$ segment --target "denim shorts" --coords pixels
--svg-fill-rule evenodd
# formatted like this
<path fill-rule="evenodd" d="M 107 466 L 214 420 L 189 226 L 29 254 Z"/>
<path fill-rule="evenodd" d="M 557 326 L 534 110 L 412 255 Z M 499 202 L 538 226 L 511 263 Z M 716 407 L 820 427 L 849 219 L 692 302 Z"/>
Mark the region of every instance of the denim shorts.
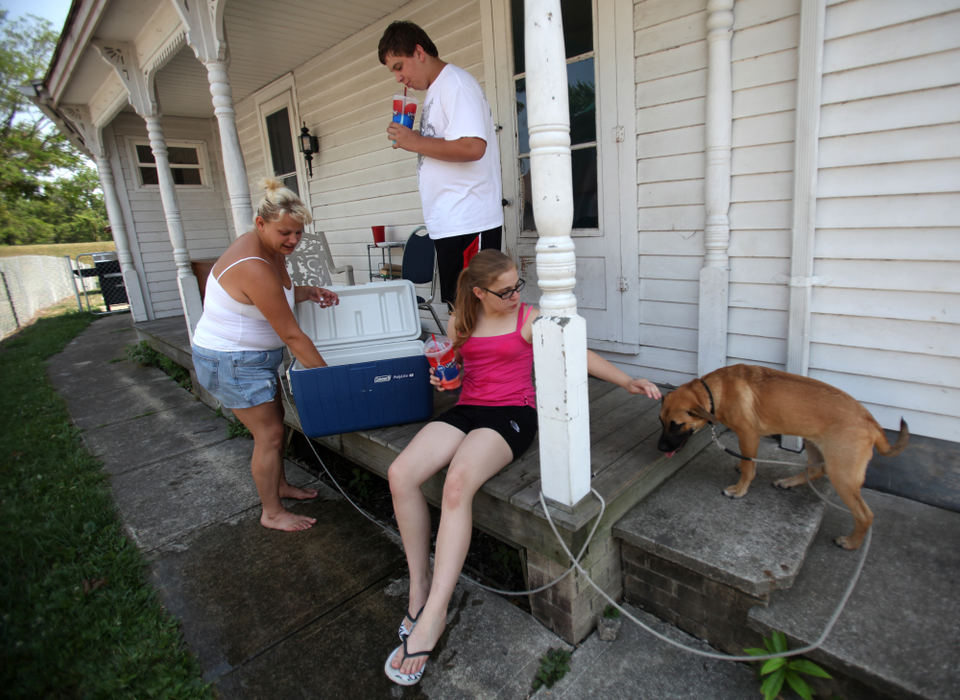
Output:
<path fill-rule="evenodd" d="M 278 388 L 278 370 L 283 358 L 283 347 L 271 350 L 237 351 L 228 352 L 211 350 L 192 345 L 192 356 L 198 382 L 222 403 L 224 407 L 232 409 L 244 409 L 270 402 L 276 397 Z"/>

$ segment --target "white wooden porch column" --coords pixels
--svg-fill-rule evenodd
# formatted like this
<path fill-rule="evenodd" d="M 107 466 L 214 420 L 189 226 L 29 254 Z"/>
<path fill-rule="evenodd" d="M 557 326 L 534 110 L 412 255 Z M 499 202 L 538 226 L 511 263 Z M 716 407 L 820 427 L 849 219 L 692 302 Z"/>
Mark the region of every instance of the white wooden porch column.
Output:
<path fill-rule="evenodd" d="M 83 138 L 84 144 L 96 161 L 99 179 L 103 190 L 105 205 L 113 239 L 115 243 L 120 267 L 132 317 L 138 322 L 149 320 L 138 275 L 134 265 L 111 164 L 103 141 L 101 128 L 94 124 L 88 108 L 83 105 L 61 105 L 61 111 L 70 121 Z"/>
<path fill-rule="evenodd" d="M 182 223 L 182 218 L 172 174 L 159 111 L 154 96 L 152 76 L 148 75 L 138 67 L 134 47 L 126 43 L 94 41 L 95 45 L 104 59 L 114 68 L 127 90 L 130 104 L 145 121 L 149 140 L 156 164 L 161 199 L 169 237 L 172 245 L 177 274 L 177 281 L 181 302 L 190 339 L 202 312 L 202 303 L 196 278 L 192 271 Z"/>
<path fill-rule="evenodd" d="M 206 68 L 215 115 L 218 121 L 225 178 L 231 206 L 235 238 L 253 228 L 253 211 L 247 175 L 240 145 L 232 96 L 232 91 L 227 72 L 228 47 L 224 37 L 223 24 L 224 1 L 192 2 L 185 0 L 173 0 L 187 32 L 186 41 Z"/>
<path fill-rule="evenodd" d="M 700 273 L 698 372 L 700 376 L 726 364 L 727 350 L 729 267 L 729 226 L 732 112 L 731 44 L 733 21 L 733 0 L 708 0 L 707 11 L 708 83 L 707 87 L 706 140 L 704 263 Z"/>
<path fill-rule="evenodd" d="M 567 78 L 563 32 L 559 0 L 525 0 L 525 54 L 528 122 L 531 157 L 533 209 L 539 236 L 536 251 L 537 276 L 543 294 L 540 301 L 541 316 L 534 324 L 534 351 L 539 422 L 539 440 L 542 490 L 546 498 L 570 508 L 590 492 L 590 458 L 585 321 L 578 314 L 574 293 L 576 265 L 574 245 L 571 235 L 573 213 Z"/>
<path fill-rule="evenodd" d="M 809 370 L 812 287 L 817 281 L 813 278 L 818 166 L 824 29 L 826 0 L 801 0 L 800 13 L 800 38 L 798 48 L 798 67 L 794 162 L 794 183 L 789 312 L 787 339 L 787 371 L 806 376 Z M 800 437 L 783 435 L 780 444 L 787 449 L 799 450 L 803 446 Z"/>

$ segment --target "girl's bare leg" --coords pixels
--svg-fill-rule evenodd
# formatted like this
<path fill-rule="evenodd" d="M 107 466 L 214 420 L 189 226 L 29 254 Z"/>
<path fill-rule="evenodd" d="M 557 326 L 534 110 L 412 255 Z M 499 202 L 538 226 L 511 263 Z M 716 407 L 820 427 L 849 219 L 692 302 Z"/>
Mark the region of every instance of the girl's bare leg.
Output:
<path fill-rule="evenodd" d="M 512 461 L 512 453 L 506 441 L 495 431 L 483 428 L 471 431 L 462 442 L 453 457 L 445 480 L 434 562 L 434 571 L 428 597 L 421 618 L 407 641 L 407 648 L 410 653 L 429 650 L 435 646 L 444 629 L 448 606 L 465 560 L 472 534 L 472 502 L 477 491 L 487 480 Z M 397 654 L 392 665 L 408 675 L 417 672 L 426 661 L 425 657 L 408 658 L 401 665 L 402 654 Z"/>
<path fill-rule="evenodd" d="M 265 527 L 287 531 L 298 531 L 308 529 L 316 522 L 315 518 L 294 514 L 284 508 L 281 501 L 281 483 L 286 483 L 283 473 L 282 451 L 284 434 L 283 409 L 279 399 L 275 397 L 273 401 L 250 408 L 233 410 L 234 415 L 250 430 L 254 440 L 254 448 L 251 460 L 251 471 L 262 505 L 261 524 Z"/>
<path fill-rule="evenodd" d="M 427 600 L 431 579 L 429 560 L 430 538 L 430 516 L 427 502 L 421 490 L 422 484 L 449 463 L 457 448 L 465 437 L 463 432 L 445 422 L 428 423 L 411 441 L 389 467 L 388 476 L 395 512 L 408 565 L 410 580 L 408 611 L 415 616 Z"/>

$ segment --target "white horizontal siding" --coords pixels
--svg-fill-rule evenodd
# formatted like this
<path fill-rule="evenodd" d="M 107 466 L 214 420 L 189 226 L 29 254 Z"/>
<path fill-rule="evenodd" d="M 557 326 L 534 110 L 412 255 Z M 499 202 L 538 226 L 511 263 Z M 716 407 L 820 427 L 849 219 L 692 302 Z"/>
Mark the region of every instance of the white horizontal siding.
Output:
<path fill-rule="evenodd" d="M 169 234 L 158 187 L 140 187 L 130 146 L 130 140 L 146 141 L 146 125 L 140 117 L 122 114 L 115 120 L 114 127 L 122 169 L 122 183 L 126 190 L 130 218 L 128 235 L 136 237 L 139 256 L 137 267 L 146 288 L 151 312 L 155 319 L 183 314 L 176 278 L 177 274 Z M 224 207 L 225 189 L 218 134 L 214 120 L 207 119 L 164 118 L 163 123 L 164 138 L 169 144 L 180 141 L 204 143 L 207 159 L 205 172 L 206 186 L 202 188 L 176 187 L 176 195 L 188 252 L 192 259 L 216 257 L 230 244 L 229 211 Z"/>
<path fill-rule="evenodd" d="M 702 0 L 648 0 L 634 4 L 635 54 L 638 204 L 637 219 L 640 285 L 641 352 L 636 359 L 641 367 L 656 368 L 658 378 L 671 381 L 696 371 L 698 279 L 703 253 L 704 199 L 704 139 L 707 49 L 706 44 L 706 3 Z"/>
<path fill-rule="evenodd" d="M 915 434 L 960 440 L 960 363 L 956 351 L 960 337 L 960 2 L 945 0 L 905 3 L 888 0 L 850 0 L 831 4 L 827 9 L 821 118 L 810 365 L 811 375 L 836 384 L 867 404 L 884 427 L 893 428 L 904 415 Z"/>
<path fill-rule="evenodd" d="M 734 4 L 735 23 L 732 44 L 733 123 L 732 128 L 732 166 L 729 257 L 730 275 L 727 350 L 728 362 L 746 362 L 781 367 L 786 357 L 786 326 L 788 299 L 785 282 L 788 277 L 793 187 L 793 148 L 795 117 L 799 1 L 795 0 L 746 0 Z"/>
<path fill-rule="evenodd" d="M 367 280 L 367 243 L 372 242 L 370 226 L 385 225 L 387 240 L 403 240 L 423 221 L 416 176 L 416 156 L 391 147 L 385 133 L 390 120 L 392 95 L 401 90 L 386 67 L 379 63 L 376 53 L 377 42 L 388 22 L 400 16 L 391 16 L 375 23 L 295 70 L 299 116 L 309 124 L 316 124 L 320 143 L 320 155 L 313 158 L 314 177 L 309 183 L 316 227 L 324 231 L 337 264 L 353 264 L 358 282 Z M 421 24 L 437 45 L 440 57 L 470 72 L 484 85 L 483 51 L 479 9 L 475 3 L 432 0 L 407 4 L 401 17 Z M 411 93 L 422 101 L 422 93 Z"/>

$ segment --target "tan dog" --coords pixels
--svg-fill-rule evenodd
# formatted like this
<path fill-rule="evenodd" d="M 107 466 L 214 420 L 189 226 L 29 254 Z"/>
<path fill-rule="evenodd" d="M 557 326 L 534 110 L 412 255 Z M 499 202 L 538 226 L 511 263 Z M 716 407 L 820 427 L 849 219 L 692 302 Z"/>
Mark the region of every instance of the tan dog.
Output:
<path fill-rule="evenodd" d="M 855 525 L 851 535 L 837 538 L 835 543 L 847 549 L 858 549 L 873 520 L 873 514 L 860 495 L 867 467 L 875 445 L 881 455 L 892 456 L 900 453 L 907 445 L 909 438 L 907 424 L 901 419 L 898 441 L 891 447 L 884 432 L 874 418 L 860 403 L 839 389 L 817 380 L 760 366 L 740 364 L 716 370 L 673 391 L 664 398 L 660 416 L 662 431 L 657 448 L 671 455 L 682 446 L 693 433 L 708 423 L 721 422 L 738 436 L 741 461 L 739 482 L 723 490 L 726 495 L 737 499 L 745 495 L 755 475 L 755 461 L 760 436 L 777 434 L 805 437 L 808 456 L 807 473 L 811 481 L 826 473 L 837 493 L 853 514 Z M 775 486 L 789 488 L 805 483 L 804 474 L 776 481 Z"/>

